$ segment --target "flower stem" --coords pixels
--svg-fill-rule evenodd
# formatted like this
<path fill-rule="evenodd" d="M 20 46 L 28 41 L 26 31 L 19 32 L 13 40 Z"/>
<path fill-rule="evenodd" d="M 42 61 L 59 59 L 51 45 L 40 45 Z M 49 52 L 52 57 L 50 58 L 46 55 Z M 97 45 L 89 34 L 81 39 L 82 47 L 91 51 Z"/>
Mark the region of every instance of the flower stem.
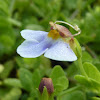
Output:
<path fill-rule="evenodd" d="M 81 56 L 78 60 L 78 64 L 79 66 L 78 67 L 80 71 L 83 76 L 88 77 L 84 69 L 82 63 L 82 61 Z"/>

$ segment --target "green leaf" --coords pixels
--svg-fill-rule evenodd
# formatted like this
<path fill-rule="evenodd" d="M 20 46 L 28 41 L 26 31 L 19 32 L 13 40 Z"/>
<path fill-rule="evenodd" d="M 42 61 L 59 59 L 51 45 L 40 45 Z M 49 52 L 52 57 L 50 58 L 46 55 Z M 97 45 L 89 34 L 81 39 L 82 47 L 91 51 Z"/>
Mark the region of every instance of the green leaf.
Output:
<path fill-rule="evenodd" d="M 39 67 L 40 62 L 39 64 L 39 58 L 23 58 L 24 62 L 28 69 L 29 68 L 35 68 Z"/>
<path fill-rule="evenodd" d="M 68 83 L 69 85 L 68 80 L 65 76 L 63 76 L 59 78 L 58 79 L 55 86 L 56 87 L 56 91 L 61 91 L 67 88 L 68 88 Z"/>
<path fill-rule="evenodd" d="M 100 83 L 100 73 L 96 67 L 90 63 L 89 62 L 85 62 L 83 65 L 85 71 L 89 78 L 91 78 L 95 80 Z"/>
<path fill-rule="evenodd" d="M 19 100 L 19 99 L 21 95 L 21 90 L 18 88 L 13 88 L 12 90 L 5 95 L 2 99 L 3 100 Z"/>
<path fill-rule="evenodd" d="M 41 31 L 45 29 L 40 25 L 34 24 L 28 24 L 26 27 L 26 29 L 37 30 L 41 30 Z"/>
<path fill-rule="evenodd" d="M 99 83 L 96 81 L 90 78 L 87 79 L 85 76 L 80 75 L 76 75 L 75 78 L 76 80 L 87 88 L 95 92 L 100 94 L 100 83 Z"/>
<path fill-rule="evenodd" d="M 33 81 L 33 85 L 35 89 L 38 88 L 41 80 L 41 75 L 39 69 L 36 69 L 33 74 L 32 77 Z"/>
<path fill-rule="evenodd" d="M 0 42 L 4 43 L 2 44 L 4 45 L 9 49 L 10 46 L 13 46 L 14 42 L 14 41 L 10 36 L 6 35 L 2 35 L 0 38 Z M 7 38 L 7 42 L 6 40 Z"/>
<path fill-rule="evenodd" d="M 99 71 L 100 71 L 100 63 L 99 58 L 95 58 L 97 59 L 93 59 L 93 66 L 94 64 Z"/>
<path fill-rule="evenodd" d="M 0 0 L 0 10 L 4 12 L 5 12 L 6 16 L 9 15 L 10 15 L 9 12 L 7 3 L 3 0 L 4 1 Z"/>
<path fill-rule="evenodd" d="M 46 68 L 47 68 L 51 67 L 51 63 L 50 60 L 43 56 L 40 56 L 40 60 L 41 64 L 42 65 Z M 39 63 L 39 62 L 38 61 L 38 63 Z"/>
<path fill-rule="evenodd" d="M 84 51 L 82 55 L 82 62 L 92 62 L 93 60 L 93 59 L 89 53 L 85 51 Z"/>
<path fill-rule="evenodd" d="M 0 73 L 2 73 L 4 69 L 4 67 L 1 63 L 0 65 Z"/>
<path fill-rule="evenodd" d="M 11 53 L 12 55 L 12 51 L 16 48 L 12 46 L 16 46 L 14 45 L 15 43 L 15 34 L 10 22 L 9 23 L 6 17 L 5 18 L 0 16 L 0 23 L 1 21 L 0 26 L 0 56 L 4 54 L 8 54 L 7 55 Z"/>
<path fill-rule="evenodd" d="M 36 100 L 31 97 L 29 97 L 25 100 Z"/>
<path fill-rule="evenodd" d="M 54 84 L 56 84 L 56 81 L 58 80 L 55 80 L 61 77 L 66 75 L 65 74 L 62 68 L 58 65 L 54 67 L 52 71 L 50 76 L 52 79 Z"/>
<path fill-rule="evenodd" d="M 84 93 L 80 91 L 76 90 L 78 91 L 74 91 L 70 92 L 63 96 L 61 100 L 86 100 L 86 97 Z"/>
<path fill-rule="evenodd" d="M 43 92 L 41 98 L 41 100 L 49 100 L 48 91 L 47 93 L 47 89 L 48 88 L 44 87 Z"/>
<path fill-rule="evenodd" d="M 9 86 L 17 87 L 22 88 L 22 86 L 20 80 L 19 80 L 15 78 L 7 78 L 4 80 L 4 84 L 8 85 Z"/>
<path fill-rule="evenodd" d="M 0 24 L 0 29 L 4 28 L 6 27 L 7 29 L 7 25 L 9 29 L 8 23 L 9 24 L 11 25 L 7 19 L 8 18 L 6 18 L 2 16 L 0 16 L 0 22 L 3 22 L 1 23 Z M 5 31 L 4 29 L 3 31 Z M 1 31 L 2 30 L 0 30 L 0 31 Z"/>
<path fill-rule="evenodd" d="M 32 73 L 30 71 L 24 68 L 20 68 L 19 73 L 19 78 L 23 87 L 26 91 L 31 91 L 33 88 Z"/>
<path fill-rule="evenodd" d="M 18 57 L 15 58 L 15 59 L 18 66 L 18 67 L 22 67 L 23 68 L 24 67 L 25 69 L 27 65 L 25 63 L 23 59 L 24 58 Z"/>
<path fill-rule="evenodd" d="M 56 91 L 61 91 L 67 88 L 68 88 L 68 79 L 67 79 L 63 70 L 63 69 L 59 66 L 58 65 L 54 67 L 51 73 L 50 77 L 52 78 L 54 87 Z"/>
<path fill-rule="evenodd" d="M 0 78 L 3 79 L 7 78 L 10 73 L 12 70 L 14 66 L 13 63 L 13 61 L 9 61 L 4 64 L 4 68 L 2 72 L 1 74 L 0 72 Z"/>
<path fill-rule="evenodd" d="M 34 89 L 30 92 L 30 97 L 28 99 L 30 100 L 32 97 L 32 100 L 38 99 L 36 100 L 38 100 L 41 94 L 40 93 L 38 89 L 38 88 Z"/>
<path fill-rule="evenodd" d="M 21 100 L 27 100 L 29 96 L 27 95 L 29 94 L 25 93 L 21 96 Z"/>
<path fill-rule="evenodd" d="M 16 57 L 15 59 L 19 67 L 30 69 L 36 68 L 39 67 L 40 62 L 39 64 L 39 58 L 26 58 Z"/>
<path fill-rule="evenodd" d="M 69 65 L 67 69 L 66 68 L 67 76 L 71 78 L 73 78 L 77 73 L 78 75 L 78 71 L 76 66 L 78 66 L 78 65 L 77 61 Z"/>
<path fill-rule="evenodd" d="M 92 97 L 91 100 L 100 100 L 100 98 L 98 97 Z"/>
<path fill-rule="evenodd" d="M 8 92 L 9 94 L 10 88 L 6 87 L 7 88 L 1 87 L 0 88 L 0 99 L 4 97 L 5 97 L 5 96 Z"/>

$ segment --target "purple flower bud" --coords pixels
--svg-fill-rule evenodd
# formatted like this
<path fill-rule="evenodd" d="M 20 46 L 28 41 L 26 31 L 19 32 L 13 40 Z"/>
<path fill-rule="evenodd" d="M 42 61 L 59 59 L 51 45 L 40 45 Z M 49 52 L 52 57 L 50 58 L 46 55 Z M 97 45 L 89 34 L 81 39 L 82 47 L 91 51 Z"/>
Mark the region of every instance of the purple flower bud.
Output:
<path fill-rule="evenodd" d="M 44 87 L 46 87 L 48 92 L 48 94 L 52 94 L 54 91 L 53 82 L 52 84 L 52 79 L 50 78 L 43 78 L 40 83 L 39 87 L 39 91 L 40 91 L 42 95 Z"/>

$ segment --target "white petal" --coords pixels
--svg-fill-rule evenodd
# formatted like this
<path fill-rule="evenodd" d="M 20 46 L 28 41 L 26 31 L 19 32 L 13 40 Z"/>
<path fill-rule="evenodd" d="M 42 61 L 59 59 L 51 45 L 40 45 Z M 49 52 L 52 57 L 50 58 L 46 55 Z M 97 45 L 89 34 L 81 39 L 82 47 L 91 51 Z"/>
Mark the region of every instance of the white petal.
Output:
<path fill-rule="evenodd" d="M 27 40 L 31 40 L 40 42 L 41 41 L 47 36 L 48 32 L 40 31 L 36 31 L 25 29 L 26 30 L 22 30 L 21 33 L 22 37 Z"/>
<path fill-rule="evenodd" d="M 77 60 L 77 58 L 75 54 L 69 46 L 70 45 L 62 41 L 59 41 L 57 42 L 50 47 L 45 53 L 44 56 L 51 59 L 61 61 L 73 61 Z"/>
<path fill-rule="evenodd" d="M 51 46 L 52 42 L 52 41 L 46 38 L 47 39 L 45 39 L 39 43 L 37 43 L 33 41 L 29 41 L 27 40 L 22 43 L 17 49 L 17 53 L 21 56 L 27 58 L 34 58 L 39 56 L 43 54 L 48 48 L 49 47 Z"/>

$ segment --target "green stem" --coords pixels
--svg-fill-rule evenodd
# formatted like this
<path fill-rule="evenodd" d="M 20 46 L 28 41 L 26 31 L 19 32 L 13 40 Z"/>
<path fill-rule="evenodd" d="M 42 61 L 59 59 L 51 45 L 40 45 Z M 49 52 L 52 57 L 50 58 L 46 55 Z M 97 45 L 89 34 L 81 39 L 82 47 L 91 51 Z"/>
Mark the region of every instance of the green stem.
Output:
<path fill-rule="evenodd" d="M 83 67 L 82 62 L 81 56 L 78 60 L 78 67 L 82 75 L 88 78 L 88 77 Z"/>
<path fill-rule="evenodd" d="M 18 27 L 21 27 L 22 24 L 18 21 L 14 19 L 10 18 L 8 18 L 8 21 L 14 25 Z"/>

